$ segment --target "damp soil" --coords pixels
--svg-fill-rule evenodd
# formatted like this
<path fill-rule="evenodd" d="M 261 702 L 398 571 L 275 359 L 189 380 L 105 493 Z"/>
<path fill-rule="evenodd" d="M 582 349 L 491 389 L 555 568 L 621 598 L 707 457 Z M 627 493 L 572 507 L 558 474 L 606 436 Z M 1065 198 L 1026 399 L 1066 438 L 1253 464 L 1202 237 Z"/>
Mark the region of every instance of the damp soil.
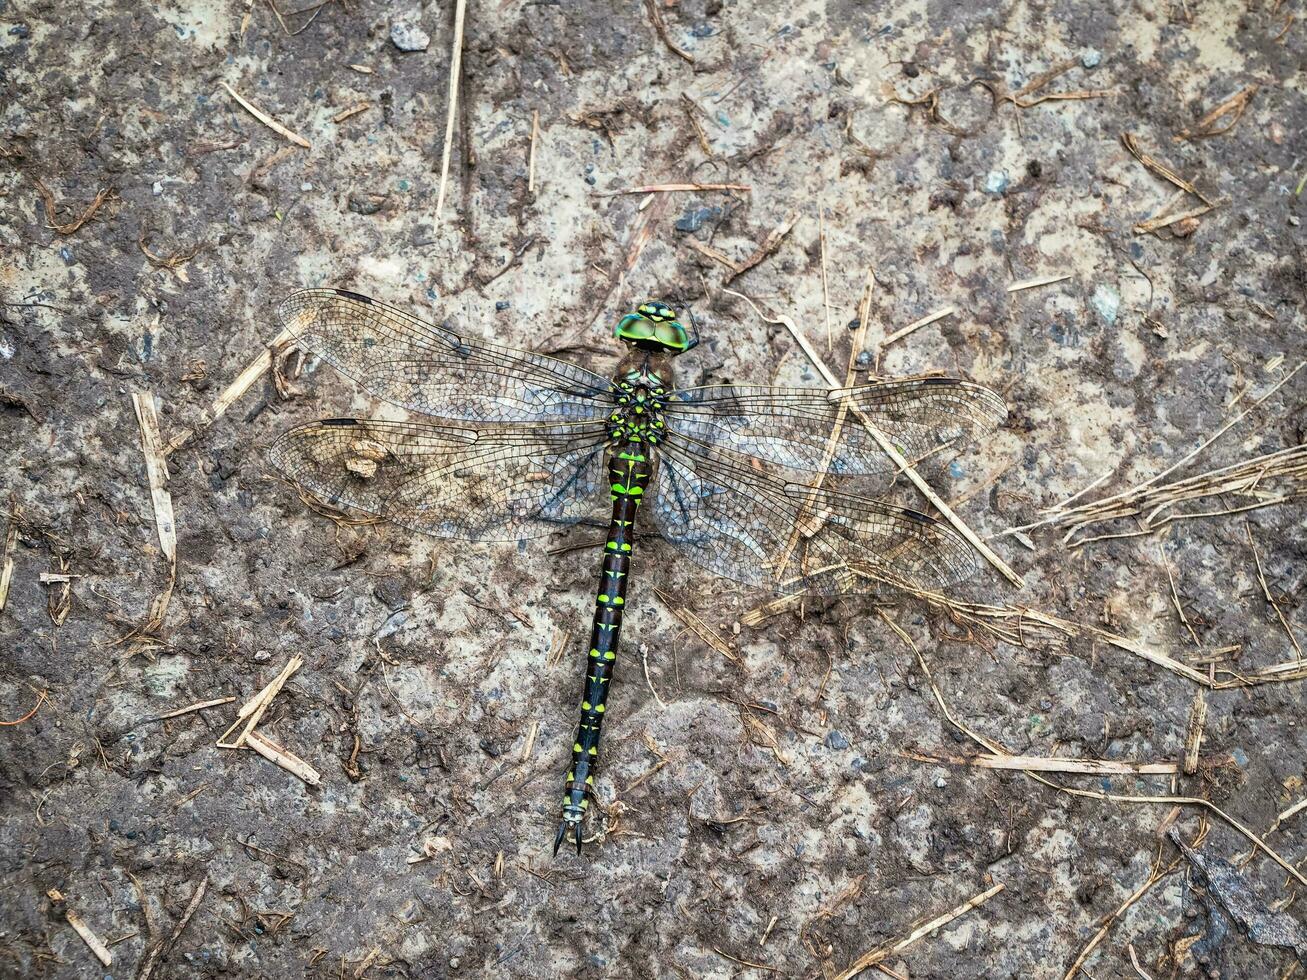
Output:
<path fill-rule="evenodd" d="M 12 529 L 12 580 L 0 621 L 0 721 L 0 795 L 0 976 L 501 977 L 836 976 L 865 952 L 1001 883 L 1004 890 L 885 961 L 899 977 L 1061 977 L 1104 922 L 1176 851 L 1163 832 L 1173 822 L 1213 860 L 1246 853 L 1248 841 L 1210 811 L 1069 796 L 1024 775 L 955 764 L 979 749 L 943 716 L 921 664 L 958 720 L 1013 753 L 1155 763 L 1179 761 L 1198 684 L 1096 638 L 994 644 L 924 604 L 826 600 L 744 627 L 763 597 L 707 576 L 651 533 L 640 543 L 585 856 L 550 853 L 582 674 L 599 551 L 585 533 L 520 549 L 421 538 L 383 525 L 333 522 L 269 471 L 263 453 L 281 430 L 312 417 L 390 412 L 325 366 L 289 356 L 207 425 L 212 403 L 277 334 L 276 302 L 294 288 L 334 283 L 495 340 L 611 369 L 615 318 L 649 295 L 693 308 L 705 341 L 681 366 L 688 380 L 821 384 L 794 338 L 728 289 L 793 322 L 842 374 L 870 269 L 874 278 L 860 378 L 938 371 L 988 384 L 1011 406 L 1003 429 L 928 471 L 937 489 L 1026 581 L 1020 591 L 988 568 L 958 590 L 974 602 L 1027 606 L 1107 630 L 1229 678 L 1296 657 L 1257 571 L 1303 643 L 1307 547 L 1301 498 L 1131 536 L 1132 521 L 1090 529 L 1104 539 L 1068 548 L 1059 529 L 991 538 L 1101 479 L 1089 496 L 1131 488 L 1177 462 L 1280 381 L 1303 356 L 1306 24 L 1296 3 L 1166 2 L 855 2 L 469 4 L 445 203 L 439 213 L 454 4 L 213 2 L 0 3 L 0 492 Z M 1054 783 L 1118 795 L 1202 797 L 1259 834 L 1304 795 L 1302 683 L 1210 691 L 1199 770 L 1193 776 L 1049 776 Z M 1166 976 L 1283 977 L 1293 954 L 1245 939 L 1180 866 L 1122 914 L 1084 965 L 1092 977 Z M 1301 374 L 1194 459 L 1182 476 L 1303 443 L 1306 389 Z M 175 583 L 160 549 L 132 394 L 156 397 L 163 440 L 196 429 L 166 465 L 177 535 Z M 256 753 L 216 747 L 238 710 L 295 656 L 304 659 L 258 727 L 321 774 L 313 787 Z M 1301 918 L 1295 882 L 1264 855 L 1240 868 L 1249 888 Z M 1290 863 L 1307 855 L 1300 813 L 1265 838 Z M 102 968 L 66 918 L 70 910 L 112 949 Z M 300 147 L 241 108 L 222 82 L 312 146 Z M 955 311 L 878 351 L 881 338 L 947 306 Z M 627 193 L 666 182 L 743 185 L 736 189 Z M 1123 135 L 1193 188 L 1188 191 L 1143 165 Z M 733 271 L 791 219 L 794 225 L 754 267 Z M 1206 124 L 1204 115 L 1253 86 L 1243 105 Z M 927 509 L 904 483 L 880 491 Z M 1196 212 L 1150 233 L 1140 221 Z M 233 700 L 160 721 L 179 707 Z M 720 638 L 687 627 L 686 609 Z"/>

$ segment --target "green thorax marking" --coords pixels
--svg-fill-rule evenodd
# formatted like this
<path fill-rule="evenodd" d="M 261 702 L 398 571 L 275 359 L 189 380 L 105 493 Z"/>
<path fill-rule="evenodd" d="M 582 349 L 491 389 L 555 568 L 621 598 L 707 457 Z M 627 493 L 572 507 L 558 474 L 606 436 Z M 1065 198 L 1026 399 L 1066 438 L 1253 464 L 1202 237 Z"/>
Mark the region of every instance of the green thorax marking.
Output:
<path fill-rule="evenodd" d="M 665 422 L 663 416 L 667 393 L 666 386 L 659 376 L 646 368 L 628 371 L 613 382 L 612 391 L 617 406 L 609 418 L 609 436 L 616 445 L 632 447 L 620 453 L 619 458 L 635 463 L 643 463 L 647 460 L 638 447 L 643 444 L 658 445 L 665 431 Z"/>

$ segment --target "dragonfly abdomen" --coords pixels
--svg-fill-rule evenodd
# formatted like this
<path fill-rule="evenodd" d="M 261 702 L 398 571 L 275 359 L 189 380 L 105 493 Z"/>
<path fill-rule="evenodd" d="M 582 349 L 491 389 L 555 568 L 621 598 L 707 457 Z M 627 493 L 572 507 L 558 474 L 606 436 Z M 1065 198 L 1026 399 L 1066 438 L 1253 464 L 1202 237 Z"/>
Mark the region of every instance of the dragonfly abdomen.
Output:
<path fill-rule="evenodd" d="M 587 670 L 582 699 L 579 725 L 565 787 L 562 819 L 556 836 L 555 854 L 571 829 L 579 853 L 581 849 L 581 823 L 588 805 L 587 793 L 593 787 L 600 734 L 621 631 L 634 539 L 635 519 L 650 476 L 649 460 L 640 447 L 632 447 L 610 455 L 608 461 L 613 507 L 600 578 L 587 657 Z"/>

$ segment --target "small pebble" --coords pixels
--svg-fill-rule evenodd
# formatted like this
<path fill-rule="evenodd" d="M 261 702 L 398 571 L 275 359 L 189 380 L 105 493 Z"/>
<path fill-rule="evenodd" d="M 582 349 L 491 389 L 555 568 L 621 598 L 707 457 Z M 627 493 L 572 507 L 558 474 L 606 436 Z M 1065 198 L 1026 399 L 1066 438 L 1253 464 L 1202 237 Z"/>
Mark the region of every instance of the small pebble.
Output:
<path fill-rule="evenodd" d="M 936 779 L 934 784 L 937 789 L 943 789 L 947 787 L 947 780 L 941 776 Z"/>
<path fill-rule="evenodd" d="M 154 196 L 160 196 L 163 192 L 163 188 L 161 182 L 155 181 L 152 186 L 152 192 Z"/>
<path fill-rule="evenodd" d="M 305 181 L 300 186 L 300 190 L 306 192 L 313 190 L 313 183 Z"/>
<path fill-rule="evenodd" d="M 997 195 L 1002 194 L 1007 188 L 1009 184 L 1009 178 L 1006 171 L 996 170 L 989 173 L 986 179 L 985 188 L 986 192 Z"/>
<path fill-rule="evenodd" d="M 30 28 L 25 24 L 18 24 L 11 27 L 8 32 L 9 36 L 14 36 L 21 39 L 27 38 L 30 34 Z"/>
<path fill-rule="evenodd" d="M 430 36 L 419 28 L 403 22 L 391 25 L 390 35 L 392 42 L 399 51 L 412 52 L 425 51 L 430 45 Z"/>
<path fill-rule="evenodd" d="M 1105 284 L 1097 286 L 1092 296 L 1090 302 L 1097 313 L 1109 326 L 1116 323 L 1121 301 L 1120 294 L 1114 287 Z"/>
<path fill-rule="evenodd" d="M 836 730 L 831 730 L 825 738 L 825 743 L 828 748 L 835 750 L 843 750 L 849 748 L 849 740 L 840 732 Z"/>
<path fill-rule="evenodd" d="M 271 653 L 266 650 L 259 650 L 254 654 L 253 658 L 255 662 L 260 663 L 268 662 L 271 658 Z"/>
<path fill-rule="evenodd" d="M 497 301 L 495 305 L 495 310 L 501 312 L 510 308 L 511 304 L 509 301 Z"/>
<path fill-rule="evenodd" d="M 1087 69 L 1093 69 L 1099 66 L 1102 60 L 1102 55 L 1100 51 L 1091 48 L 1086 50 L 1082 55 L 1081 60 L 1082 66 Z"/>

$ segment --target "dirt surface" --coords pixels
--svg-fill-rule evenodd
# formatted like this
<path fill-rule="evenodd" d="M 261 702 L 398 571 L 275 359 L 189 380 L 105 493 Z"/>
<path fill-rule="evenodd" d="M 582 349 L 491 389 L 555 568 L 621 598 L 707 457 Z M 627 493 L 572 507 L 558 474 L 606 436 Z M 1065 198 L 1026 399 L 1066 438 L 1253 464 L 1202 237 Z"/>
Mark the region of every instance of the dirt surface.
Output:
<path fill-rule="evenodd" d="M 940 370 L 991 385 L 1012 408 L 1006 427 L 931 475 L 979 535 L 995 535 L 1102 478 L 1083 500 L 1131 488 L 1178 461 L 1288 375 L 1303 354 L 1306 11 L 1297 0 L 1018 3 L 1002 14 L 979 2 L 656 3 L 666 41 L 641 3 L 471 4 L 445 213 L 436 215 L 454 16 L 452 5 L 331 4 L 278 18 L 266 3 L 0 3 L 0 491 L 12 518 L 12 582 L 0 623 L 0 716 L 0 747 L 0 975 L 440 977 L 835 975 L 865 952 L 1001 883 L 1005 889 L 885 961 L 899 977 L 1059 977 L 1158 862 L 1179 865 L 1118 918 L 1084 965 L 1093 977 L 1156 976 L 1287 977 L 1294 953 L 1253 944 L 1218 910 L 1162 832 L 1169 816 L 1209 860 L 1245 854 L 1250 842 L 1211 810 L 1068 796 L 1023 775 L 927 761 L 980 750 L 941 714 L 921 662 L 958 720 L 1013 754 L 1163 763 L 1179 760 L 1197 683 L 1099 638 L 997 645 L 915 601 L 885 611 L 920 647 L 922 662 L 867 601 L 824 603 L 741 628 L 740 617 L 766 599 L 712 579 L 652 538 L 639 552 L 586 857 L 549 854 L 576 708 L 598 552 L 468 546 L 371 526 L 337 527 L 267 471 L 262 450 L 294 421 L 379 409 L 334 372 L 279 363 L 208 428 L 203 413 L 276 334 L 275 303 L 292 288 L 335 283 L 517 346 L 551 350 L 605 372 L 615 362 L 611 323 L 645 296 L 680 296 L 707 339 L 681 366 L 688 380 L 821 382 L 790 334 L 724 290 L 736 265 L 796 216 L 777 248 L 728 285 L 795 324 L 840 374 L 869 268 L 876 276 L 862 377 Z M 1064 527 L 990 541 L 1027 583 L 1018 591 L 989 568 L 959 592 L 983 603 L 1024 605 L 1119 634 L 1224 681 L 1297 656 L 1257 574 L 1302 642 L 1307 548 L 1299 497 L 1241 513 L 1174 522 L 1165 532 L 1063 545 Z M 1101 794 L 1203 797 L 1259 835 L 1305 794 L 1301 681 L 1211 691 L 1196 776 L 1047 776 Z M 1181 477 L 1304 443 L 1305 372 L 1176 473 Z M 167 464 L 177 532 L 175 589 L 156 534 L 132 393 L 156 395 L 163 440 L 200 428 Z M 314 788 L 253 752 L 217 749 L 218 735 L 293 655 L 304 660 L 258 728 L 321 772 Z M 1240 871 L 1260 900 L 1301 919 L 1300 885 L 1263 854 Z M 1290 863 L 1307 858 L 1301 811 L 1265 838 Z M 111 944 L 114 963 L 102 969 L 65 918 L 68 909 Z M 745 190 L 615 194 L 667 180 L 741 184 Z M 737 666 L 675 618 L 686 607 L 723 635 Z M 312 145 L 301 149 L 239 107 L 223 82 Z M 1248 99 L 1190 140 L 1176 135 L 1252 85 Z M 1128 151 L 1123 135 L 1195 188 L 1182 192 Z M 957 311 L 876 352 L 883 337 L 949 305 Z M 394 25 L 428 33 L 427 51 L 400 52 Z M 161 722 L 156 716 L 219 697 L 235 700 Z M 1129 519 L 1088 528 L 1081 538 L 1138 530 Z M 1195 511 L 1246 507 L 1249 497 L 1200 500 Z M 1152 233 L 1138 222 L 1207 208 Z M 1066 280 L 1012 293 L 1009 284 L 1050 275 Z"/>

